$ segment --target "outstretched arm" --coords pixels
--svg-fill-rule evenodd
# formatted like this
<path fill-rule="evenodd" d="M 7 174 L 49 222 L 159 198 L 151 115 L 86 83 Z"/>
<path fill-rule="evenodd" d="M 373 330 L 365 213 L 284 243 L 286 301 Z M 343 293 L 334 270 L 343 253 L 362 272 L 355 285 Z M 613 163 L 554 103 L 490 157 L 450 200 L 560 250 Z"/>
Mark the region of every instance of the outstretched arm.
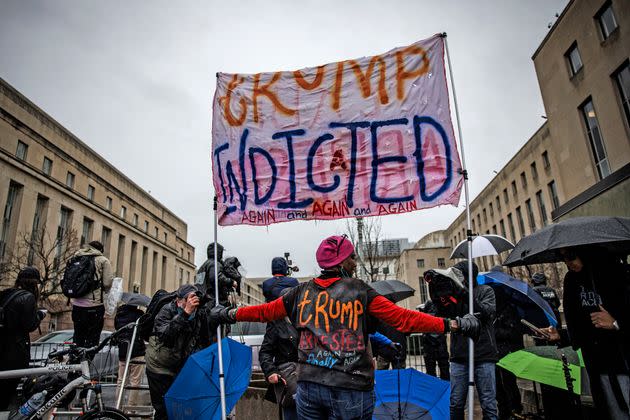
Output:
<path fill-rule="evenodd" d="M 369 313 L 395 328 L 399 331 L 404 333 L 421 332 L 427 332 L 444 333 L 449 331 L 453 327 L 457 328 L 456 324 L 450 325 L 448 319 L 436 317 L 420 312 L 401 308 L 382 296 L 378 295 L 373 299 L 368 308 Z"/>
<path fill-rule="evenodd" d="M 264 322 L 268 322 L 284 318 L 287 314 L 285 306 L 282 297 L 281 297 L 271 302 L 259 305 L 249 306 L 238 308 L 236 311 L 235 317 L 236 321 Z"/>

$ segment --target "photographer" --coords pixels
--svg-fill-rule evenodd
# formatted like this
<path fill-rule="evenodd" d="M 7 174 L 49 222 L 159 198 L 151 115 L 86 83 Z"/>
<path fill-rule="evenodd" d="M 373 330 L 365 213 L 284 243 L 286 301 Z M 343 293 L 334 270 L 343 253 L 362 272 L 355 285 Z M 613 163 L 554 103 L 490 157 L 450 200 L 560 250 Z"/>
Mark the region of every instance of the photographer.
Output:
<path fill-rule="evenodd" d="M 155 409 L 155 420 L 167 419 L 164 397 L 189 355 L 210 345 L 208 321 L 205 311 L 198 310 L 202 294 L 194 285 L 186 284 L 178 288 L 176 299 L 170 303 L 163 306 L 155 319 L 152 336 L 150 337 L 146 351 L 146 373 L 149 384 L 152 405 Z"/>
<path fill-rule="evenodd" d="M 217 270 L 219 290 L 219 302 L 225 306 L 230 306 L 229 295 L 240 283 L 240 276 L 237 269 L 240 264 L 237 259 L 234 258 L 238 264 L 235 268 L 232 263 L 228 269 L 228 275 L 226 275 L 225 264 L 223 260 L 224 247 L 218 243 L 216 244 L 217 252 Z M 207 255 L 208 259 L 204 262 L 197 272 L 195 285 L 205 296 L 204 300 L 210 301 L 210 306 L 214 306 L 216 293 L 215 288 L 215 243 L 210 243 L 207 248 Z"/>

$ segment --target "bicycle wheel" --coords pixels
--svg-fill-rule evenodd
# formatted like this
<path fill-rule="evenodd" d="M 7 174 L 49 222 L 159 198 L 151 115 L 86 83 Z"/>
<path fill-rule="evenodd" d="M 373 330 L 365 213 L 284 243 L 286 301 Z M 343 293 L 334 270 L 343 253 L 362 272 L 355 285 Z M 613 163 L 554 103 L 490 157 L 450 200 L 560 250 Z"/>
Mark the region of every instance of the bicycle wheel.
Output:
<path fill-rule="evenodd" d="M 92 410 L 84 414 L 77 419 L 79 420 L 95 420 L 100 419 L 123 420 L 129 420 L 131 419 L 121 411 L 110 407 L 106 407 L 101 411 L 97 410 L 99 409 Z"/>

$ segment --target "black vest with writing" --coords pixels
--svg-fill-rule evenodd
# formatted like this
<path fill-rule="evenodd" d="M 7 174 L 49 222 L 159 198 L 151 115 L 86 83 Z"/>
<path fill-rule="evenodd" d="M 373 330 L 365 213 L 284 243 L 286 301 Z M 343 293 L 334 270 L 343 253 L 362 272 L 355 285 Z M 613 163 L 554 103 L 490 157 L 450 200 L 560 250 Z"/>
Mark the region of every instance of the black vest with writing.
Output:
<path fill-rule="evenodd" d="M 298 380 L 313 382 L 329 386 L 343 387 L 358 390 L 372 390 L 374 383 L 374 372 L 371 349 L 368 341 L 367 309 L 376 292 L 361 280 L 350 278 L 342 278 L 325 288 L 312 281 L 303 283 L 286 296 L 285 305 L 290 318 L 300 334 L 299 353 Z"/>

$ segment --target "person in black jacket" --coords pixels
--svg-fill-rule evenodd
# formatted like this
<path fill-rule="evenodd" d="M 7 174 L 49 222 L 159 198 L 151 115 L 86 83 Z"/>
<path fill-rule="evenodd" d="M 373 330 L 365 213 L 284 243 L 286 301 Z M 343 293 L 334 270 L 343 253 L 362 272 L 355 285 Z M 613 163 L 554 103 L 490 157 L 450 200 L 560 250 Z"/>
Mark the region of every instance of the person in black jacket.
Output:
<path fill-rule="evenodd" d="M 206 311 L 200 309 L 199 291 L 194 285 L 184 284 L 177 291 L 176 299 L 162 307 L 155 319 L 152 334 L 149 340 L 145 355 L 146 363 L 146 372 L 152 404 L 155 410 L 154 420 L 167 420 L 167 415 L 164 396 L 170 387 L 189 356 L 193 353 L 203 349 L 210 345 L 209 329 Z"/>
<path fill-rule="evenodd" d="M 134 344 L 132 348 L 130 364 L 128 370 L 128 375 L 127 384 L 133 387 L 137 387 L 141 385 L 142 377 L 144 373 L 144 357 L 146 350 L 145 343 L 137 334 Z M 118 396 L 120 391 L 126 363 L 128 349 L 133 335 L 133 329 L 126 329 L 121 331 L 118 337 L 119 361 L 118 377 L 116 395 Z M 135 305 L 124 304 L 117 309 L 114 324 L 116 331 L 131 323 L 135 322 L 145 313 Z M 131 406 L 137 405 L 138 394 L 138 390 L 130 390 L 127 404 Z"/>
<path fill-rule="evenodd" d="M 519 314 L 507 295 L 499 290 L 496 292 L 497 312 L 497 316 L 494 324 L 496 340 L 498 352 L 498 357 L 502 358 L 510 353 L 524 348 L 522 331 Z M 512 372 L 497 366 L 496 369 L 496 390 L 498 410 L 500 419 L 510 419 L 513 413 L 521 413 L 523 408 L 522 405 L 520 391 L 518 387 L 516 377 Z"/>
<path fill-rule="evenodd" d="M 297 279 L 288 276 L 289 268 L 288 264 L 285 258 L 281 257 L 274 257 L 271 264 L 272 277 L 264 281 L 262 285 L 263 293 L 267 302 L 271 302 L 281 296 L 281 292 L 287 288 L 291 288 L 298 285 Z"/>
<path fill-rule="evenodd" d="M 630 418 L 630 319 L 630 278 L 627 265 L 623 264 L 620 259 L 595 247 L 560 248 L 559 252 L 569 270 L 564 279 L 563 307 L 570 343 L 574 349 L 581 349 L 585 367 L 588 373 L 594 403 L 598 413 L 598 418 Z M 550 327 L 545 330 L 556 340 L 561 340 L 556 328 Z"/>
<path fill-rule="evenodd" d="M 474 345 L 474 379 L 484 419 L 497 419 L 498 415 L 496 398 L 495 365 L 498 360 L 495 335 L 493 324 L 496 314 L 496 303 L 494 291 L 490 286 L 477 284 L 478 267 L 473 262 L 473 292 L 474 312 L 479 314 L 478 318 L 481 322 L 481 331 L 478 339 Z M 451 384 L 450 409 L 451 419 L 458 420 L 463 419 L 468 393 L 468 381 L 469 345 L 467 337 L 457 334 L 451 334 L 450 380 Z M 461 261 L 448 270 L 429 270 L 450 278 L 458 287 L 454 295 L 450 297 L 448 305 L 444 305 L 442 299 L 437 299 L 431 296 L 438 309 L 438 316 L 451 318 L 469 313 L 468 298 L 468 261 Z"/>
<path fill-rule="evenodd" d="M 14 287 L 0 292 L 0 306 L 3 306 L 4 318 L 3 326 L 0 330 L 0 371 L 29 368 L 30 358 L 30 340 L 29 333 L 37 329 L 45 315 L 45 311 L 36 309 L 39 296 L 40 273 L 35 267 L 26 267 L 19 272 Z M 7 410 L 19 382 L 19 378 L 13 379 L 0 380 L 0 411 Z"/>
<path fill-rule="evenodd" d="M 445 335 L 430 333 L 424 333 L 421 337 L 421 341 L 423 356 L 425 363 L 426 373 L 437 378 L 437 367 L 439 367 L 439 378 L 448 381 L 450 380 L 449 357 Z M 427 300 L 423 306 L 422 311 L 428 314 L 436 316 L 438 310 L 431 300 Z"/>
<path fill-rule="evenodd" d="M 298 345 L 299 335 L 296 329 L 287 317 L 267 324 L 266 331 L 259 353 L 259 359 L 261 368 L 270 385 L 264 398 L 279 405 L 284 420 L 297 420 L 297 412 L 294 399 L 296 380 L 296 365 L 298 361 Z M 288 292 L 290 288 L 282 290 Z"/>

